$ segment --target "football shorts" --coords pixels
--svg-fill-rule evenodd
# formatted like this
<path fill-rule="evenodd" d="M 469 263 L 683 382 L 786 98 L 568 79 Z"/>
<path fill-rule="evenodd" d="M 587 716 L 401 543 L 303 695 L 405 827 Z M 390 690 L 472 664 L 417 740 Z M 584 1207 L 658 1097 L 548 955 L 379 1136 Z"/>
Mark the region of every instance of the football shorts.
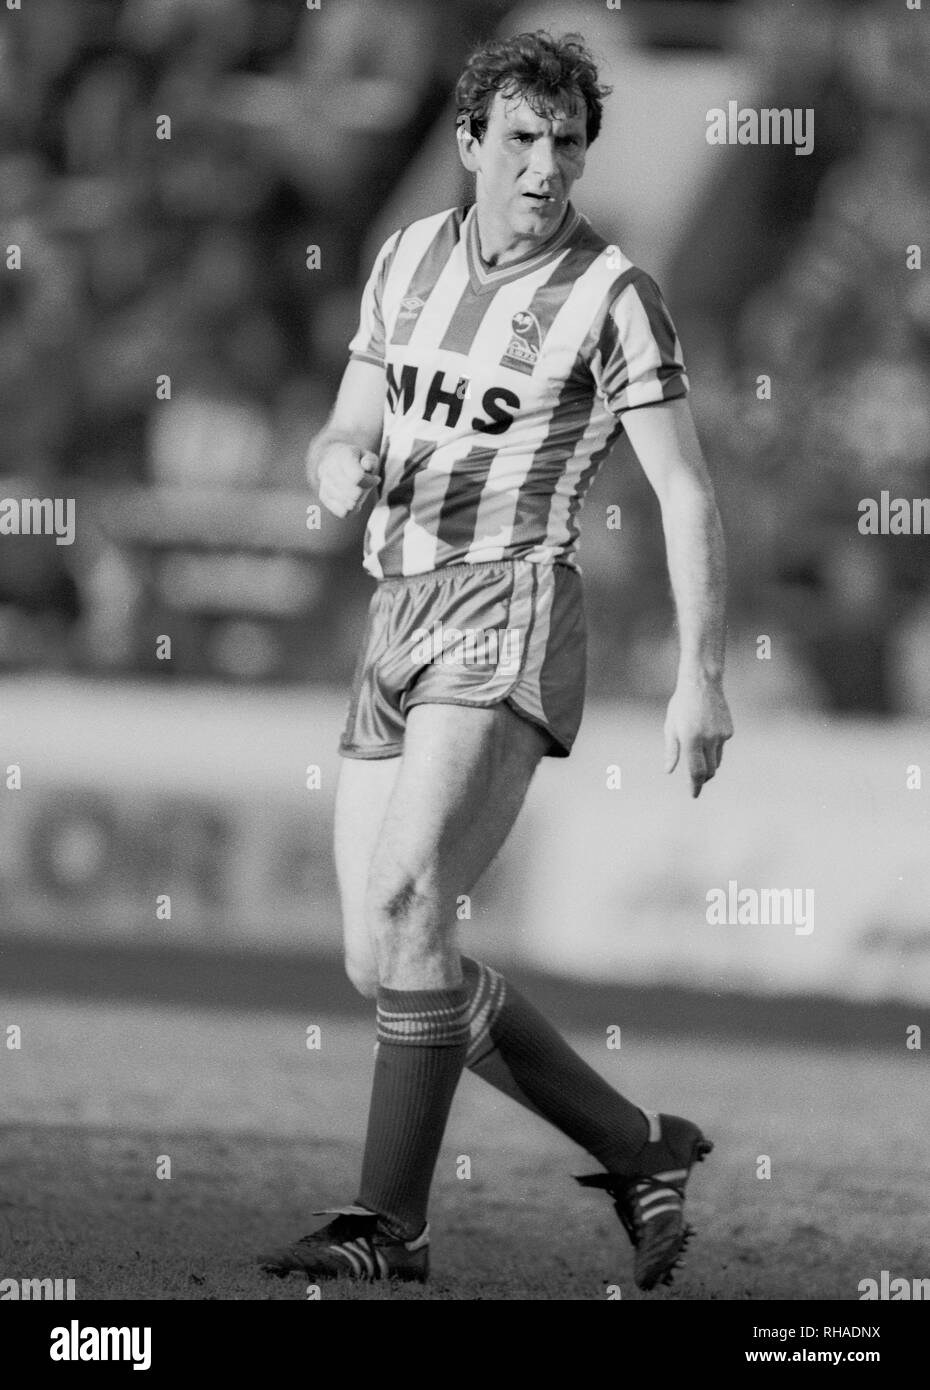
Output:
<path fill-rule="evenodd" d="M 509 560 L 454 564 L 423 574 L 381 579 L 370 602 L 366 628 L 354 678 L 345 728 L 338 748 L 342 755 L 358 758 L 387 758 L 401 755 L 407 711 L 417 704 L 438 703 L 487 708 L 502 702 L 549 734 L 548 756 L 568 756 L 581 722 L 586 676 L 586 634 L 580 573 L 568 565 Z"/>

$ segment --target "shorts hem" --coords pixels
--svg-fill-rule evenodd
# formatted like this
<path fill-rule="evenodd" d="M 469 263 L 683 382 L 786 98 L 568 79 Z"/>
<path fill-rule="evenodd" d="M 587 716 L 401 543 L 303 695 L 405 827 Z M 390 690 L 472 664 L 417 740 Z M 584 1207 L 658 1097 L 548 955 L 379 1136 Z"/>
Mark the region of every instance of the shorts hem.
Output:
<path fill-rule="evenodd" d="M 530 714 L 520 706 L 512 695 L 507 694 L 493 700 L 484 702 L 449 696 L 435 696 L 428 695 L 420 699 L 409 699 L 406 706 L 407 710 L 418 704 L 440 704 L 489 709 L 501 704 L 506 704 L 520 718 L 538 728 L 548 735 L 552 745 L 543 756 L 568 757 L 571 751 L 572 742 L 557 734 L 550 725 Z"/>
<path fill-rule="evenodd" d="M 403 745 L 390 745 L 374 748 L 365 748 L 355 745 L 339 743 L 338 750 L 339 755 L 359 760 L 383 760 L 401 756 L 403 752 Z"/>
<path fill-rule="evenodd" d="M 518 716 L 548 734 L 551 741 L 550 747 L 543 756 L 568 757 L 572 749 L 574 739 L 569 740 L 557 734 L 548 724 L 521 708 L 513 698 L 507 697 L 506 702 Z"/>

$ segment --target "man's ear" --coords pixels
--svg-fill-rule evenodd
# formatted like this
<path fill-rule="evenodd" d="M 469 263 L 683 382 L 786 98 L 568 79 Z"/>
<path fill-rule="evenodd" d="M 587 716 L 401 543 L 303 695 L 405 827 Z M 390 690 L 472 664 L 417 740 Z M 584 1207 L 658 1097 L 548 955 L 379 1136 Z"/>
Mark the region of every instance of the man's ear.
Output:
<path fill-rule="evenodd" d="M 459 154 L 462 163 L 469 172 L 476 173 L 478 168 L 478 154 L 479 140 L 473 132 L 472 122 L 469 117 L 464 116 L 458 121 L 456 134 Z"/>

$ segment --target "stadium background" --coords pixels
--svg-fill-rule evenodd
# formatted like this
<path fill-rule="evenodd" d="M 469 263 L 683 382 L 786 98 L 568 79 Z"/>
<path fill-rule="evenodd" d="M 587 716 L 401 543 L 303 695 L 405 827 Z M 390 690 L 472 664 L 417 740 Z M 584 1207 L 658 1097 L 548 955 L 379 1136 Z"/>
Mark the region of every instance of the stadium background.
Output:
<path fill-rule="evenodd" d="M 75 497 L 77 540 L 0 536 L 0 1026 L 32 1019 L 33 1052 L 2 1050 L 13 1160 L 31 1163 L 57 1125 L 143 1126 L 133 1095 L 166 1096 L 190 1063 L 182 1043 L 142 1079 L 118 1038 L 158 1029 L 153 1009 L 189 1008 L 177 1031 L 211 1060 L 202 1085 L 213 1085 L 230 1039 L 248 1034 L 259 1015 L 360 1017 L 338 969 L 338 919 L 329 844 L 338 731 L 370 586 L 358 563 L 362 520 L 308 529 L 303 456 L 334 395 L 371 255 L 391 227 L 469 196 L 454 150 L 448 95 L 473 37 L 541 25 L 583 31 L 616 87 L 575 203 L 661 283 L 686 350 L 696 419 L 720 496 L 730 564 L 728 693 L 738 729 L 718 780 L 692 805 L 682 777 L 662 777 L 661 723 L 676 658 L 658 508 L 629 453 L 616 451 L 586 503 L 581 551 L 590 631 L 589 705 L 574 757 L 542 768 L 513 839 L 473 896 L 465 929 L 474 952 L 531 976 L 590 1041 L 618 1020 L 663 1037 L 723 1037 L 697 1067 L 708 1078 L 761 1038 L 853 1048 L 834 1092 L 852 1098 L 867 1066 L 855 1046 L 898 1052 L 873 1083 L 919 1109 L 905 1027 L 921 1020 L 930 985 L 926 789 L 930 695 L 930 577 L 924 536 L 860 536 L 861 498 L 930 496 L 930 293 L 925 272 L 906 269 L 905 248 L 925 238 L 930 210 L 928 18 L 894 3 L 676 3 L 522 5 L 493 0 L 324 0 L 319 10 L 279 0 L 43 0 L 3 14 L 0 35 L 0 222 L 5 246 L 22 246 L 22 269 L 0 275 L 0 495 Z M 707 145 L 705 112 L 729 102 L 815 109 L 815 150 Z M 705 895 L 727 883 L 815 891 L 815 927 L 707 925 Z M 237 1094 L 255 1130 L 289 1126 L 265 1069 L 266 1114 Z M 366 1051 L 331 1074 L 333 1125 L 341 1085 L 364 1092 Z M 763 1118 L 791 1117 L 791 1050 L 770 1063 L 786 1090 Z M 203 1111 L 164 1104 L 180 1130 Z M 662 1076 L 666 1054 L 645 1051 L 645 1076 Z M 123 1060 L 101 1071 L 94 1036 Z M 171 115 L 171 140 L 154 138 L 160 114 Z M 757 398 L 759 374 L 771 376 L 772 399 Z"/>

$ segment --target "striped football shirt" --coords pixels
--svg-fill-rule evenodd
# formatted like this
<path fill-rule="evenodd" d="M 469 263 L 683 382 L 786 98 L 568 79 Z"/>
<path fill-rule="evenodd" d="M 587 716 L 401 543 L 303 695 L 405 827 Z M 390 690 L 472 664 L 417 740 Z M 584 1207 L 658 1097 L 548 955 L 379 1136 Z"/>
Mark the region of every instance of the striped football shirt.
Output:
<path fill-rule="evenodd" d="M 612 246 L 569 204 L 561 229 L 541 250 L 500 268 L 486 266 L 480 254 L 474 205 L 442 211 L 396 231 L 382 246 L 363 292 L 359 327 L 350 344 L 350 355 L 385 368 L 386 387 L 380 482 L 365 533 L 364 566 L 375 577 L 418 574 L 451 564 L 519 558 L 532 562 L 577 565 L 578 521 L 585 494 L 621 429 L 624 411 L 687 395 L 688 382 L 674 325 L 655 281 Z"/>

